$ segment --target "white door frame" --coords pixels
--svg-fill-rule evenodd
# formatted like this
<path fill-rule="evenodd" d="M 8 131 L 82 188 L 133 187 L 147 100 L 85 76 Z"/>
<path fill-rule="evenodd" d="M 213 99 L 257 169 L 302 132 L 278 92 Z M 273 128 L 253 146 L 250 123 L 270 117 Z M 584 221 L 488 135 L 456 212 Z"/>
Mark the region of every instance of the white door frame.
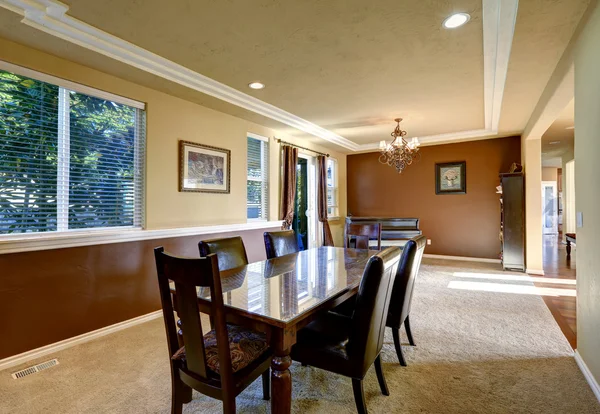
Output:
<path fill-rule="evenodd" d="M 558 209 L 557 186 L 557 182 L 553 181 L 542 181 L 542 224 L 543 234 L 558 234 Z M 547 214 L 546 209 L 547 201 L 545 195 L 545 189 L 548 187 L 552 187 L 552 193 L 554 208 L 553 207 L 554 215 L 550 219 L 552 222 L 552 226 L 547 228 L 546 224 Z"/>
<path fill-rule="evenodd" d="M 318 187 L 317 178 L 317 166 L 316 157 L 305 153 L 298 153 L 299 158 L 307 159 L 307 178 L 308 204 L 306 213 L 308 228 L 308 246 L 305 248 L 315 248 L 321 246 L 322 233 L 321 224 L 318 219 L 317 198 L 317 191 Z"/>

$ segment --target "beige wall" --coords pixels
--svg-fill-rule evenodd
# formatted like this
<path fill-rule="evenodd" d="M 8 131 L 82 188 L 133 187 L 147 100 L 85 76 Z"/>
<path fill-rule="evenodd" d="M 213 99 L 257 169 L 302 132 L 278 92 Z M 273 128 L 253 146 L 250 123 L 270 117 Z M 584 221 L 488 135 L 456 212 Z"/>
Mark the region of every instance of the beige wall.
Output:
<path fill-rule="evenodd" d="M 542 170 L 542 181 L 555 181 L 556 183 L 558 176 L 558 168 L 552 167 L 543 167 Z"/>
<path fill-rule="evenodd" d="M 539 273 L 543 272 L 542 240 L 542 198 L 541 185 L 542 177 L 541 154 L 541 137 L 537 138 L 521 138 L 521 149 L 522 153 L 521 158 L 525 174 L 525 192 L 526 204 L 525 208 L 526 222 L 526 264 L 527 272 L 535 273 Z"/>
<path fill-rule="evenodd" d="M 600 128 L 600 6 L 596 6 L 580 37 L 575 53 L 575 168 L 576 210 L 583 213 L 583 226 L 577 229 L 577 319 L 578 351 L 598 383 L 600 380 L 600 256 L 598 252 L 600 248 L 600 216 L 598 212 L 600 205 L 600 188 L 597 178 L 600 174 L 600 164 L 597 159 L 600 152 L 600 140 L 597 135 Z"/>
<path fill-rule="evenodd" d="M 146 219 L 146 229 L 187 227 L 246 222 L 246 133 L 251 132 L 271 138 L 270 165 L 270 220 L 278 220 L 279 184 L 279 145 L 273 140 L 274 136 L 293 142 L 294 140 L 268 128 L 199 105 L 95 70 L 0 38 L 0 59 L 15 64 L 146 103 L 147 109 Z M 178 140 L 184 140 L 231 149 L 231 193 L 227 195 L 202 193 L 182 193 L 178 191 Z M 340 216 L 346 216 L 346 155 L 327 150 L 339 162 Z M 341 243 L 342 233 L 341 226 L 342 220 L 331 223 L 336 243 Z M 304 146 L 326 152 L 323 148 L 303 142 Z"/>

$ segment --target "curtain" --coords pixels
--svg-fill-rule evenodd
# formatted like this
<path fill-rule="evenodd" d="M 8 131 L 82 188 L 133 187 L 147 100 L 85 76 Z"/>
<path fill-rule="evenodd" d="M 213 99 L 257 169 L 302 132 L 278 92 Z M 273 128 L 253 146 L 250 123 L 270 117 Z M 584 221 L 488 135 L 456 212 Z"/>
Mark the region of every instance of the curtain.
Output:
<path fill-rule="evenodd" d="M 318 218 L 323 227 L 323 238 L 325 246 L 334 246 L 333 239 L 328 221 L 327 208 L 327 177 L 326 156 L 317 156 L 318 168 Z"/>
<path fill-rule="evenodd" d="M 283 220 L 282 229 L 287 230 L 291 228 L 292 223 L 294 216 L 294 204 L 296 192 L 296 171 L 298 160 L 298 149 L 287 145 L 282 147 L 282 163 L 283 171 L 281 195 L 280 218 Z"/>

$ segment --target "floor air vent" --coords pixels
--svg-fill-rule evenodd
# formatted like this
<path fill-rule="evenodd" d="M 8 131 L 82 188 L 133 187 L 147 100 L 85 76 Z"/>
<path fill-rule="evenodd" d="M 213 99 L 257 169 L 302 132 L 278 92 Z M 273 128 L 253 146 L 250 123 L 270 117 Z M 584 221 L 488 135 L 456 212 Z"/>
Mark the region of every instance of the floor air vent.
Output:
<path fill-rule="evenodd" d="M 59 364 L 58 359 L 54 359 L 32 366 L 16 372 L 12 374 L 13 379 L 18 379 L 44 370 L 50 368 Z"/>

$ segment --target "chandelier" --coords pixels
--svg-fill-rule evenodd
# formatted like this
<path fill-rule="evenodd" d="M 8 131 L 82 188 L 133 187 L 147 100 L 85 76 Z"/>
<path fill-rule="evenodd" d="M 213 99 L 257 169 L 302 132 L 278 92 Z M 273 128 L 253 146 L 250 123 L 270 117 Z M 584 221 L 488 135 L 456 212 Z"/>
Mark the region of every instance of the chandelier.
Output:
<path fill-rule="evenodd" d="M 380 148 L 381 154 L 379 158 L 380 163 L 396 168 L 397 172 L 401 173 L 407 166 L 411 165 L 413 161 L 418 161 L 420 158 L 420 154 L 418 153 L 420 144 L 416 137 L 412 138 L 412 140 L 408 142 L 403 137 L 408 133 L 401 129 L 399 125 L 403 118 L 396 118 L 397 125 L 395 129 L 391 134 L 393 138 L 390 144 L 387 144 L 385 140 L 380 141 Z"/>

